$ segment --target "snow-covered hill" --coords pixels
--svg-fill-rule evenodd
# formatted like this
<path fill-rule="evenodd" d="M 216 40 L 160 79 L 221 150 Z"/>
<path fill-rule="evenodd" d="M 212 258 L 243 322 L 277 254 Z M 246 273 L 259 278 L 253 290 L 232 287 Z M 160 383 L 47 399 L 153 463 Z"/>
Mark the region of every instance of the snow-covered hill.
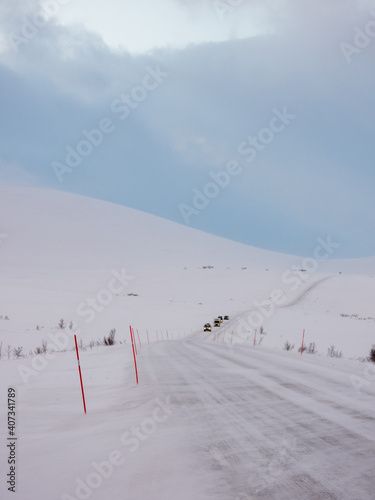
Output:
<path fill-rule="evenodd" d="M 372 409 L 375 392 L 373 364 L 347 358 L 367 356 L 374 339 L 374 258 L 357 261 L 334 261 L 334 246 L 329 238 L 317 237 L 310 258 L 282 255 L 242 245 L 119 206 L 72 195 L 40 189 L 2 186 L 0 190 L 0 339 L 1 423 L 0 469 L 9 472 L 11 453 L 15 462 L 16 492 L 11 494 L 3 474 L 0 497 L 12 496 L 17 500 L 116 500 L 123 497 L 132 500 L 161 499 L 196 500 L 312 499 L 371 500 L 373 496 L 374 419 Z M 118 346 L 81 349 L 81 362 L 88 415 L 83 413 L 76 358 L 72 349 L 74 332 L 86 347 L 90 340 L 105 336 L 114 327 Z M 8 388 L 15 389 L 16 443 L 8 437 L 6 396 Z M 45 354 L 9 359 L 7 346 L 22 346 L 26 355 L 45 339 L 49 349 Z M 135 382 L 129 323 L 137 330 L 139 386 Z M 231 318 L 210 333 L 202 333 L 202 324 L 221 314 Z M 318 355 L 296 353 L 305 328 L 305 346 L 315 343 Z M 328 346 L 343 352 L 343 360 L 326 356 Z M 293 353 L 281 350 L 286 341 L 296 345 Z M 61 317 L 65 322 L 64 328 L 57 327 Z"/>
<path fill-rule="evenodd" d="M 241 341 L 262 323 L 267 335 L 263 338 L 264 345 L 281 348 L 286 340 L 296 343 L 305 327 L 308 342 L 315 342 L 321 353 L 333 344 L 347 356 L 366 356 L 374 340 L 375 313 L 371 299 L 375 290 L 375 258 L 352 261 L 334 261 L 335 243 L 328 237 L 320 236 L 313 244 L 311 258 L 285 255 L 262 250 L 211 235 L 129 208 L 62 192 L 36 188 L 0 186 L 0 270 L 2 277 L 0 289 L 0 340 L 4 344 L 23 345 L 26 351 L 33 348 L 55 328 L 62 317 L 68 325 L 71 321 L 80 328 L 82 338 L 86 341 L 101 337 L 115 327 L 119 337 L 127 338 L 128 325 L 132 323 L 143 331 L 167 330 L 175 335 L 200 330 L 203 324 L 220 314 L 250 318 L 241 328 L 237 341 Z M 283 300 L 276 301 L 277 289 L 285 294 Z M 258 311 L 258 314 L 248 315 L 248 311 Z M 329 276 L 330 281 L 320 281 Z"/>

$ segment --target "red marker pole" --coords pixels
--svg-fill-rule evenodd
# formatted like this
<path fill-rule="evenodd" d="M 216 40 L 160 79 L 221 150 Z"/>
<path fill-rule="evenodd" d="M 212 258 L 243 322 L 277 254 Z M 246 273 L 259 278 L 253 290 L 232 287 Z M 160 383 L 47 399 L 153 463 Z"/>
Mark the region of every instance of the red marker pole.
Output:
<path fill-rule="evenodd" d="M 138 330 L 137 328 L 136 332 L 137 330 L 137 334 L 139 342 L 140 348 L 141 346 L 141 342 Z"/>
<path fill-rule="evenodd" d="M 148 343 L 149 345 L 149 337 L 148 330 L 146 330 L 147 337 Z"/>
<path fill-rule="evenodd" d="M 305 328 L 303 331 L 302 343 L 301 350 L 301 356 L 303 352 L 304 339 L 305 335 Z"/>
<path fill-rule="evenodd" d="M 130 326 L 131 337 L 133 344 L 135 348 L 135 353 L 137 356 L 137 348 L 135 340 L 134 331 L 135 330 L 131 327 Z"/>
<path fill-rule="evenodd" d="M 79 374 L 80 379 L 81 387 L 83 401 L 84 411 L 86 415 L 86 408 L 84 392 L 83 383 L 82 379 L 80 363 L 78 347 L 76 335 L 74 335 L 76 351 L 78 364 Z"/>
<path fill-rule="evenodd" d="M 223 334 L 222 342 L 224 342 L 225 336 L 225 330 Z"/>
<path fill-rule="evenodd" d="M 233 338 L 233 332 L 232 330 L 231 340 L 231 344 L 232 344 Z"/>
<path fill-rule="evenodd" d="M 257 330 L 256 328 L 255 331 L 254 338 L 253 347 L 255 347 L 256 340 L 256 336 Z"/>
<path fill-rule="evenodd" d="M 134 339 L 134 331 L 133 333 L 132 328 L 130 325 L 130 333 L 132 345 L 133 354 L 135 369 L 136 379 L 137 385 L 138 383 L 138 374 L 137 370 L 136 355 L 134 345 L 135 344 Z"/>
<path fill-rule="evenodd" d="M 164 340 L 163 336 L 163 332 L 161 331 L 162 342 Z"/>

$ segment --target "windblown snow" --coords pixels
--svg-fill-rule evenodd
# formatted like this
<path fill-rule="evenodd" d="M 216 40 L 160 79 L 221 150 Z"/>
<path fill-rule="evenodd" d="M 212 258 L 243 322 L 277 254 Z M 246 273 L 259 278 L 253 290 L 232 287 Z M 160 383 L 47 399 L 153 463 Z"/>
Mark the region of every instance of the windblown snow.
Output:
<path fill-rule="evenodd" d="M 347 261 L 334 259 L 338 243 L 329 235 L 317 235 L 308 258 L 274 253 L 236 243 L 127 208 L 80 196 L 36 188 L 0 186 L 0 328 L 1 426 L 0 430 L 1 498 L 50 500 L 187 499 L 309 499 L 372 500 L 374 496 L 375 435 L 374 428 L 375 365 L 366 360 L 374 341 L 375 258 Z M 9 490 L 9 480 L 8 387 L 16 390 L 15 494 Z M 73 335 L 77 334 L 87 410 L 84 415 Z M 129 324 L 135 329 L 139 384 L 135 380 Z M 220 315 L 230 316 L 219 327 L 203 333 L 203 325 Z M 95 345 L 115 328 L 115 346 Z M 35 353 L 46 341 L 45 353 Z M 304 331 L 304 353 L 299 352 Z"/>

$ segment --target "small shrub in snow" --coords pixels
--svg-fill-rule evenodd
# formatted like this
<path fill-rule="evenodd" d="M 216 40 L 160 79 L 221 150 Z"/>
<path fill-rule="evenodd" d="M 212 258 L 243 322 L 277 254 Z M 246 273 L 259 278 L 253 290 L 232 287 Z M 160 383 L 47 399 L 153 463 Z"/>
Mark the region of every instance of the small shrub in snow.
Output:
<path fill-rule="evenodd" d="M 84 351 L 86 350 L 86 346 L 84 344 L 82 338 L 78 344 L 78 346 L 79 350 Z"/>
<path fill-rule="evenodd" d="M 58 324 L 58 327 L 61 329 L 65 329 L 66 325 L 64 320 L 63 318 L 61 319 L 60 320 Z"/>
<path fill-rule="evenodd" d="M 104 337 L 103 341 L 104 345 L 108 346 L 110 345 L 114 345 L 115 343 L 115 334 L 116 330 L 114 329 L 112 329 L 107 337 Z"/>
<path fill-rule="evenodd" d="M 38 355 L 41 354 L 46 354 L 47 350 L 47 343 L 44 339 L 42 342 L 42 345 L 35 348 L 34 352 Z"/>
<path fill-rule="evenodd" d="M 259 332 L 260 336 L 259 338 L 258 345 L 260 346 L 264 338 L 267 334 L 263 327 L 264 326 L 261 326 Z"/>
<path fill-rule="evenodd" d="M 342 356 L 342 351 L 335 350 L 335 346 L 330 346 L 332 347 L 328 348 L 327 355 L 329 357 L 341 358 Z"/>
<path fill-rule="evenodd" d="M 17 347 L 13 348 L 13 355 L 15 359 L 17 359 L 21 357 L 23 357 L 22 350 L 23 352 L 23 347 Z"/>
<path fill-rule="evenodd" d="M 370 353 L 369 360 L 375 363 L 375 345 L 373 345 L 370 351 Z"/>
<path fill-rule="evenodd" d="M 11 356 L 12 349 L 11 345 L 8 344 L 6 350 L 6 352 L 8 360 L 10 359 L 10 354 Z"/>
<path fill-rule="evenodd" d="M 309 344 L 307 351 L 310 354 L 315 354 L 317 352 L 315 343 L 313 342 Z"/>
<path fill-rule="evenodd" d="M 288 342 L 290 341 L 286 341 L 284 344 L 284 350 L 289 351 L 294 349 L 295 345 L 293 343 L 293 345 Z"/>
<path fill-rule="evenodd" d="M 95 345 L 96 344 L 94 340 L 91 340 L 89 343 L 89 348 L 92 349 Z"/>

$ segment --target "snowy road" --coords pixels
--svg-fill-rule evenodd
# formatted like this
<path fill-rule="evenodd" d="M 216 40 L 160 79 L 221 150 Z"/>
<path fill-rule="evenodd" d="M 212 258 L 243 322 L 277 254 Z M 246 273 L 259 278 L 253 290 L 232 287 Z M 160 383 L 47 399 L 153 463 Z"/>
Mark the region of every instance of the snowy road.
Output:
<path fill-rule="evenodd" d="M 136 387 L 129 344 L 83 351 L 81 357 L 88 411 L 83 415 L 74 351 L 63 352 L 26 385 L 17 387 L 17 413 L 19 417 L 17 455 L 17 491 L 11 498 L 37 500 L 247 500 L 251 499 L 300 500 L 373 500 L 375 488 L 375 421 L 374 417 L 375 373 L 373 365 L 352 361 L 281 351 L 273 351 L 251 345 L 213 342 L 212 337 L 200 333 L 175 341 L 166 341 L 141 346 L 138 357 L 140 384 Z M 17 362 L 10 362 L 3 368 L 9 387 L 17 380 Z M 11 497 L 3 481 L 0 498 Z M 362 388 L 358 392 L 352 385 L 352 376 Z M 0 451 L 2 465 L 6 449 L 4 445 Z"/>
<path fill-rule="evenodd" d="M 350 382 L 350 372 L 344 367 L 331 367 L 325 358 L 321 364 L 308 355 L 306 361 L 286 353 L 271 352 L 190 339 L 183 342 L 156 344 L 143 351 L 141 363 L 146 363 L 161 392 L 172 399 L 173 414 L 170 422 L 169 449 L 168 453 L 175 468 L 174 474 L 180 474 L 181 485 L 186 485 L 186 470 L 179 470 L 179 439 L 174 446 L 173 435 L 179 431 L 184 433 L 189 444 L 188 451 L 195 463 L 195 471 L 200 482 L 200 492 L 172 491 L 165 498 L 276 499 L 282 500 L 305 499 L 369 500 L 374 498 L 375 438 L 375 425 L 373 400 L 374 394 L 363 392 L 359 397 Z"/>
<path fill-rule="evenodd" d="M 83 197 L 38 189 L 6 186 L 0 197 L 7 220 L 1 230 L 10 235 L 1 244 L 0 331 L 0 499 L 29 500 L 240 500 L 260 499 L 293 500 L 375 500 L 375 364 L 353 360 L 367 357 L 374 341 L 375 258 L 346 261 L 319 261 L 269 252 L 243 245 L 126 208 Z M 221 312 L 232 318 L 211 332 L 186 335 Z M 315 343 L 318 355 L 281 351 L 286 341 L 298 347 L 306 330 L 305 346 Z M 139 383 L 135 382 L 129 323 L 137 328 Z M 84 415 L 73 333 L 77 333 L 87 410 Z M 116 346 L 107 347 L 95 343 L 116 328 Z M 342 359 L 328 358 L 325 354 L 332 345 L 344 354 Z M 255 334 L 250 325 L 263 322 L 268 335 Z M 45 341 L 49 341 L 46 354 L 32 354 Z M 14 475 L 16 492 L 9 492 L 7 478 Z M 8 401 L 9 388 L 16 390 L 15 403 Z M 65 318 L 67 328 L 57 327 L 61 318 Z M 15 410 L 15 432 L 9 418 Z M 285 292 L 285 302 L 279 300 L 281 291 Z M 15 471 L 10 471 L 13 454 Z"/>

